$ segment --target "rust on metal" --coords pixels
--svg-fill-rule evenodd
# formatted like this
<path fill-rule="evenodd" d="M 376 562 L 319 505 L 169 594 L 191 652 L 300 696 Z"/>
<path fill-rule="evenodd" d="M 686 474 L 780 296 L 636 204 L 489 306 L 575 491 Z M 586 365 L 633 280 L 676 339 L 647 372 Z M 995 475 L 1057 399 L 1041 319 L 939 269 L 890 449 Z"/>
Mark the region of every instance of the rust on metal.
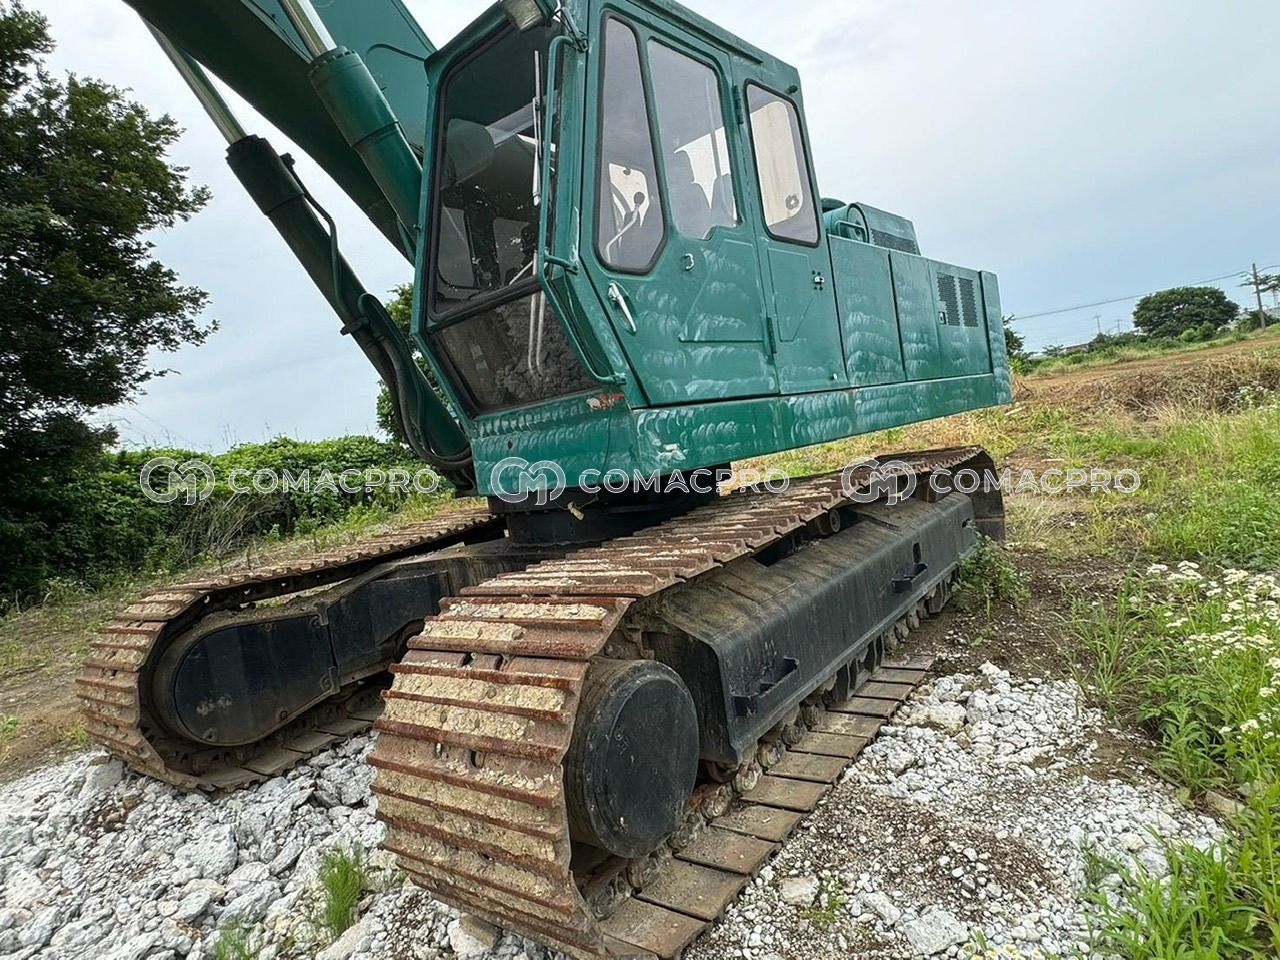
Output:
<path fill-rule="evenodd" d="M 840 733 L 809 732 L 735 805 L 733 784 L 705 785 L 696 792 L 677 857 L 623 864 L 613 859 L 583 873 L 571 870 L 563 766 L 587 665 L 603 651 L 635 603 L 757 552 L 849 501 L 840 476 L 805 479 L 783 497 L 736 494 L 657 527 L 470 587 L 426 623 L 394 677 L 371 762 L 377 770 L 374 786 L 393 849 L 409 875 L 439 898 L 585 960 L 647 955 L 672 960 L 723 911 L 777 846 L 812 809 L 880 726 L 876 716 L 824 715 Z M 964 462 L 974 451 L 950 451 L 914 458 L 919 473 Z M 609 903 L 601 923 L 589 901 Z M 628 897 L 632 877 L 645 882 Z"/>
<path fill-rule="evenodd" d="M 141 685 L 148 665 L 203 616 L 340 582 L 375 564 L 427 549 L 497 523 L 488 513 L 472 511 L 453 514 L 348 547 L 335 549 L 292 565 L 282 564 L 166 588 L 141 597 L 95 636 L 76 682 L 87 733 L 105 749 L 134 769 L 183 789 L 232 790 L 283 771 L 345 736 L 369 728 L 369 721 L 355 716 L 369 707 L 355 691 L 341 691 L 263 743 L 210 760 L 204 769 L 192 769 L 183 746 L 167 740 L 147 719 Z M 334 703 L 351 709 L 343 719 L 334 718 Z"/>

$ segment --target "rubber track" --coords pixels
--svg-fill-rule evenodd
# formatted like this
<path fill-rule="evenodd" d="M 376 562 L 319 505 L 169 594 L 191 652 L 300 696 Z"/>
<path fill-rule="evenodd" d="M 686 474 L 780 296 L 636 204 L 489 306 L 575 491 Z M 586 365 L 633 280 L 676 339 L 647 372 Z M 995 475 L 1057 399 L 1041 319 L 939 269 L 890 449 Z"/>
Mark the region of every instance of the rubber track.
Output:
<path fill-rule="evenodd" d="M 389 829 L 386 844 L 414 880 L 444 902 L 584 960 L 638 956 L 676 957 L 732 901 L 747 881 L 747 874 L 677 859 L 602 925 L 582 892 L 597 878 L 574 876 L 565 801 L 563 761 L 571 739 L 582 685 L 592 658 L 599 655 L 635 603 L 763 550 L 850 502 L 848 476 L 834 475 L 795 481 L 786 494 L 736 494 L 645 531 L 485 582 L 445 602 L 393 671 L 373 755 L 378 813 Z M 897 457 L 918 474 L 960 466 L 981 452 L 968 448 Z M 823 784 L 766 776 L 758 787 L 787 803 L 787 785 L 801 783 L 804 808 L 811 810 L 839 770 Z M 856 754 L 837 723 L 831 733 L 818 732 L 817 748 L 847 752 L 840 769 Z M 865 697 L 872 709 L 891 716 L 890 701 Z M 769 797 L 748 792 L 744 799 L 768 805 Z M 822 764 L 792 759 L 790 763 L 810 769 Z"/>
<path fill-rule="evenodd" d="M 144 685 L 148 666 L 171 643 L 207 615 L 338 583 L 384 562 L 450 544 L 499 521 L 485 512 L 468 511 L 453 513 L 376 538 L 289 563 L 174 586 L 146 595 L 118 616 L 90 643 L 90 651 L 76 682 L 86 728 L 95 741 L 134 770 L 186 789 L 231 789 L 275 775 L 339 741 L 368 728 L 378 712 L 377 691 L 361 683 L 345 689 L 256 745 L 215 754 L 193 750 L 156 730 L 146 715 Z"/>

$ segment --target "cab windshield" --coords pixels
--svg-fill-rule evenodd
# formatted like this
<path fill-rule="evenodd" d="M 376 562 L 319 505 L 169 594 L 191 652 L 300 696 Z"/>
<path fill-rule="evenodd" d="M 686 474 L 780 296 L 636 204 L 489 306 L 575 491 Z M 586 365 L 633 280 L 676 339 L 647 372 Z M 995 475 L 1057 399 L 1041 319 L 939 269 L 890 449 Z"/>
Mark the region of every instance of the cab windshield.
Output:
<path fill-rule="evenodd" d="M 535 98 L 546 88 L 547 53 L 556 28 L 547 27 L 519 33 L 512 28 L 453 69 L 444 81 L 441 102 L 440 143 L 433 200 L 434 260 L 429 279 L 430 338 L 477 410 L 488 410 L 528 403 L 595 387 L 580 365 L 535 276 L 541 201 L 538 195 L 542 158 L 555 156 L 541 145 L 542 109 L 535 110 Z"/>

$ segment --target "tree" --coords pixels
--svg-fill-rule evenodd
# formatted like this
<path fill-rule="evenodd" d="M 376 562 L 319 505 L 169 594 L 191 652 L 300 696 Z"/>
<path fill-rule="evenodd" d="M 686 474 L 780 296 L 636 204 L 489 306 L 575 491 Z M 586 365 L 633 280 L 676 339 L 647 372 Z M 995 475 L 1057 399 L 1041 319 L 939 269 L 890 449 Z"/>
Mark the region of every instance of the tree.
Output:
<path fill-rule="evenodd" d="M 396 416 L 389 392 L 385 384 L 380 388 L 376 409 L 377 423 L 382 431 L 393 440 L 406 447 L 408 443 L 402 424 Z M 411 328 L 413 297 L 414 291 L 412 285 L 407 284 L 396 288 L 387 304 L 388 314 L 407 338 L 411 338 Z M 425 359 L 415 352 L 416 361 L 436 394 L 449 406 L 447 399 Z"/>
<path fill-rule="evenodd" d="M 170 116 L 154 117 L 119 90 L 98 81 L 70 76 L 64 81 L 52 77 L 42 60 L 53 48 L 46 19 L 17 2 L 0 0 L 0 301 L 5 305 L 0 330 L 0 465 L 6 479 L 0 495 L 0 588 L 10 592 L 38 588 L 42 565 L 52 551 L 80 549 L 57 540 L 68 518 L 57 493 L 71 473 L 97 464 L 116 434 L 86 422 L 92 412 L 134 398 L 147 382 L 167 372 L 150 368 L 148 354 L 203 342 L 215 327 L 198 322 L 207 295 L 180 283 L 175 273 L 154 258 L 150 233 L 188 219 L 207 202 L 208 192 L 189 184 L 185 169 L 171 164 L 165 154 L 182 133 Z"/>
<path fill-rule="evenodd" d="M 1011 315 L 1003 318 L 1005 340 L 1007 355 L 1011 361 L 1025 361 L 1028 357 L 1025 348 L 1025 339 L 1013 329 L 1013 325 L 1016 321 L 1016 317 Z"/>
<path fill-rule="evenodd" d="M 1133 318 L 1135 326 L 1150 338 L 1178 338 L 1188 331 L 1195 331 L 1195 336 L 1209 335 L 1236 321 L 1240 311 L 1240 306 L 1217 287 L 1182 287 L 1151 294 L 1141 299 L 1135 307 Z"/>

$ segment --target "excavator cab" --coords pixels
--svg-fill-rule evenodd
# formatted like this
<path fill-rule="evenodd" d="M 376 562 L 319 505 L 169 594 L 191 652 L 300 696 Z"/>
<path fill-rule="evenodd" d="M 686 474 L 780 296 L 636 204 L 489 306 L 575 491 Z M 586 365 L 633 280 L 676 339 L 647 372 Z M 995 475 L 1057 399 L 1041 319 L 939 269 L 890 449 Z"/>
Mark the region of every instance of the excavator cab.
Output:
<path fill-rule="evenodd" d="M 795 69 L 676 4 L 649 0 L 577 0 L 521 29 L 497 7 L 427 62 L 432 101 L 424 176 L 425 241 L 420 246 L 415 332 L 469 433 L 482 491 L 493 471 L 514 453 L 530 462 L 554 460 L 570 475 L 614 471 L 647 476 L 699 468 L 1008 400 L 1009 384 L 995 276 L 923 259 L 910 221 L 868 206 L 821 199 L 813 166 L 799 77 Z"/>
<path fill-rule="evenodd" d="M 756 397 L 846 384 L 833 299 L 824 281 L 830 267 L 794 72 L 690 13 L 666 4 L 590 3 L 577 4 L 582 13 L 521 31 L 501 18 L 471 30 L 433 58 L 431 87 L 439 91 L 432 126 L 439 144 L 426 188 L 430 243 L 424 243 L 417 333 L 456 391 L 455 398 L 471 418 L 575 394 L 617 393 L 631 409 Z M 826 357 L 818 366 L 792 356 L 796 341 Z M 781 323 L 787 336 L 780 352 L 774 326 Z"/>

